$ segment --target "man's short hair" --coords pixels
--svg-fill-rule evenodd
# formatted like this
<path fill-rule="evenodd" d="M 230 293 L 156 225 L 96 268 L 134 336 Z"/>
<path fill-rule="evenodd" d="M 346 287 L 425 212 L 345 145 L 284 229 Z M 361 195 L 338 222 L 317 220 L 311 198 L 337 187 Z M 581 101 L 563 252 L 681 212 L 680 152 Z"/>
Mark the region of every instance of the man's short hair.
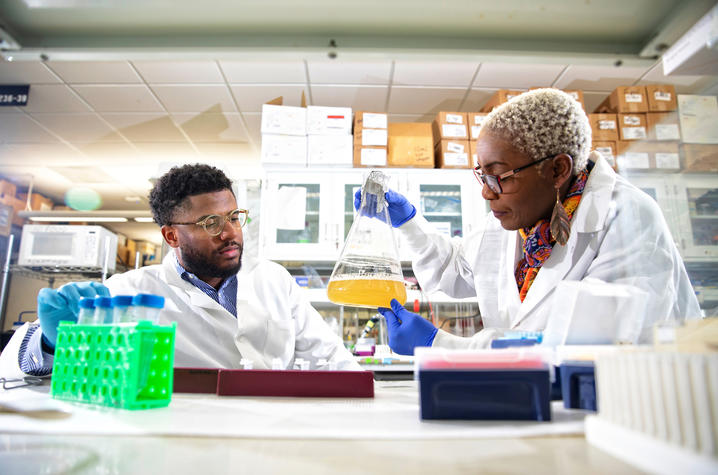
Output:
<path fill-rule="evenodd" d="M 231 181 L 220 169 L 204 164 L 189 164 L 178 167 L 174 167 L 158 179 L 149 194 L 149 202 L 154 221 L 160 226 L 171 223 L 175 212 L 185 204 L 188 197 L 201 194 L 221 191 L 227 189 L 232 191 Z"/>

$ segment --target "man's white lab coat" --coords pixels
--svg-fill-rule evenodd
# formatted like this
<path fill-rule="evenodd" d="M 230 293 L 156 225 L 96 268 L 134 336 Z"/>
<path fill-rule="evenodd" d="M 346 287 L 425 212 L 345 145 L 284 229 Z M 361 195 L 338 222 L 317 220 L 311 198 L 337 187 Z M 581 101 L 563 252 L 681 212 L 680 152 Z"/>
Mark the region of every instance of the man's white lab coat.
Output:
<path fill-rule="evenodd" d="M 590 158 L 596 162 L 586 184 L 581 201 L 571 221 L 571 234 L 565 246 L 555 245 L 550 256 L 541 268 L 524 301 L 520 301 L 514 270 L 522 255 L 522 244 L 518 231 L 506 231 L 492 214 L 488 216 L 483 228 L 463 239 L 450 240 L 436 233 L 423 217 L 417 216 L 399 228 L 416 254 L 413 264 L 415 275 L 424 290 L 430 292 L 440 290 L 453 297 L 462 298 L 476 296 L 485 330 L 470 338 L 461 338 L 439 330 L 432 346 L 460 348 L 486 347 L 499 330 L 543 331 L 549 321 L 556 287 L 560 281 L 579 281 L 589 278 L 599 279 L 605 282 L 635 286 L 649 294 L 645 315 L 626 315 L 625 318 L 645 318 L 639 342 L 649 341 L 653 324 L 670 320 L 700 317 L 700 309 L 680 256 L 659 207 L 651 198 L 614 172 L 599 154 L 595 153 Z M 600 309 L 584 308 L 586 312 L 595 312 L 600 316 Z"/>

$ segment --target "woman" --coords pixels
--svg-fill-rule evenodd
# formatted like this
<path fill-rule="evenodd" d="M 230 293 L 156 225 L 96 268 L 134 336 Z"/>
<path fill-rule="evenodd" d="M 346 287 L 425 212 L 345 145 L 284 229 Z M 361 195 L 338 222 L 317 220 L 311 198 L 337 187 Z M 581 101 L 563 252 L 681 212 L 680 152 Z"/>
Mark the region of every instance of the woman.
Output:
<path fill-rule="evenodd" d="M 477 144 L 478 165 L 474 171 L 482 187 L 482 196 L 490 203 L 491 211 L 482 229 L 462 239 L 451 240 L 436 233 L 402 195 L 391 192 L 386 195 L 393 226 L 398 227 L 417 256 L 413 262 L 414 272 L 423 289 L 429 292 L 440 290 L 457 299 L 476 296 L 484 329 L 472 337 L 462 338 L 437 329 L 426 320 L 405 310 L 397 301 L 392 302 L 392 309 L 379 309 L 387 319 L 390 345 L 399 354 L 413 354 L 414 346 L 436 346 L 454 348 L 479 348 L 489 346 L 491 340 L 506 330 L 543 331 L 549 322 L 558 284 L 563 281 L 603 282 L 628 285 L 644 298 L 648 295 L 644 314 L 621 317 L 635 320 L 642 343 L 649 340 L 654 323 L 700 316 L 700 309 L 682 262 L 659 207 L 650 197 L 616 174 L 598 152 L 591 153 L 591 131 L 587 117 L 579 103 L 567 94 L 555 89 L 537 89 L 523 94 L 496 108 L 485 118 Z M 595 307 L 578 310 L 597 313 Z"/>

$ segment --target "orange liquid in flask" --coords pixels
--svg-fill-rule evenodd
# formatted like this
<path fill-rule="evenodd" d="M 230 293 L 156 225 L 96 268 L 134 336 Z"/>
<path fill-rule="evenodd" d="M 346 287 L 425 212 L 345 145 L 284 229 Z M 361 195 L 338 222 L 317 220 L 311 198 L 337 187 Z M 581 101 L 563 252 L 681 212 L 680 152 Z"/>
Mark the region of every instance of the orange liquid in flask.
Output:
<path fill-rule="evenodd" d="M 405 287 L 403 281 L 379 278 L 334 280 L 329 282 L 327 291 L 329 300 L 337 304 L 368 307 L 384 307 L 389 308 L 392 299 L 396 299 L 403 305 L 406 301 L 407 296 Z"/>

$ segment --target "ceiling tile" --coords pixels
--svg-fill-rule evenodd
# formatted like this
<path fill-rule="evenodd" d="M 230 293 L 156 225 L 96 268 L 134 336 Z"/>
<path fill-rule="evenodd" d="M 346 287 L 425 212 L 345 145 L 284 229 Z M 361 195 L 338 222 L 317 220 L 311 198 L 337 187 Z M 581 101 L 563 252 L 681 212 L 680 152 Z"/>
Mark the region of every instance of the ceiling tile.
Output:
<path fill-rule="evenodd" d="M 54 164 L 75 163 L 80 160 L 85 160 L 84 156 L 76 150 L 61 142 L 50 144 L 8 144 L 0 145 L 0 166 L 8 165 L 29 166 L 37 167 L 40 164 Z"/>
<path fill-rule="evenodd" d="M 115 85 L 111 86 L 107 85 L 78 85 L 72 87 L 80 95 L 98 112 L 163 112 L 163 108 L 146 85 L 125 85 L 119 86 Z"/>
<path fill-rule="evenodd" d="M 46 68 L 42 62 L 28 61 L 24 61 L 10 62 L 4 61 L 0 63 L 0 83 L 11 84 L 52 84 L 61 82 L 53 73 Z"/>
<path fill-rule="evenodd" d="M 531 87 L 536 87 L 551 86 L 555 80 L 560 74 L 566 65 L 554 64 L 530 64 L 508 63 L 482 63 L 477 74 L 473 84 L 474 87 L 483 87 L 507 89 L 527 89 Z"/>
<path fill-rule="evenodd" d="M 381 112 L 385 111 L 388 91 L 388 86 L 328 86 L 312 85 L 312 105 L 343 107 L 350 107 L 355 110 L 359 110 Z"/>
<path fill-rule="evenodd" d="M 299 83 L 303 84 L 307 82 L 305 67 L 303 61 L 220 61 L 220 66 L 223 71 L 228 83 L 267 83 L 276 84 Z"/>
<path fill-rule="evenodd" d="M 50 68 L 67 83 L 76 84 L 115 84 L 142 83 L 141 79 L 127 61 L 52 61 L 45 64 Z"/>
<path fill-rule="evenodd" d="M 117 142 L 124 141 L 119 135 L 95 114 L 43 114 L 37 113 L 32 115 L 37 121 L 68 142 L 78 142 L 83 143 L 104 141 Z"/>
<path fill-rule="evenodd" d="M 147 160 L 156 162 L 163 161 L 171 161 L 180 159 L 187 160 L 197 159 L 197 152 L 186 140 L 184 143 L 176 142 L 169 143 L 151 142 L 140 142 L 135 144 L 140 155 L 146 157 Z"/>
<path fill-rule="evenodd" d="M 136 148 L 126 142 L 97 142 L 93 143 L 79 143 L 75 144 L 82 152 L 88 156 L 88 161 L 94 163 L 94 161 L 100 161 L 108 165 L 114 163 L 122 164 L 126 166 L 138 157 Z"/>
<path fill-rule="evenodd" d="M 561 89 L 567 89 L 571 90 L 580 89 L 584 91 L 605 92 L 610 92 L 619 86 L 631 86 L 650 68 L 646 67 L 625 66 L 617 67 L 611 65 L 603 66 L 571 65 L 559 79 L 555 82 L 554 87 Z"/>
<path fill-rule="evenodd" d="M 415 114 L 435 114 L 440 111 L 456 111 L 460 106 L 466 91 L 464 88 L 430 88 L 408 87 L 398 87 L 394 86 L 391 88 L 388 113 Z"/>
<path fill-rule="evenodd" d="M 492 97 L 496 91 L 495 89 L 471 89 L 460 109 L 463 112 L 478 112 L 488 101 Z"/>
<path fill-rule="evenodd" d="M 125 137 L 132 142 L 186 142 L 186 138 L 177 127 L 172 120 L 170 116 L 163 114 L 118 114 L 106 113 L 101 115 Z"/>
<path fill-rule="evenodd" d="M 197 143 L 196 145 L 203 159 L 208 160 L 213 158 L 220 159 L 244 160 L 259 161 L 259 155 L 251 145 L 246 143 Z"/>
<path fill-rule="evenodd" d="M 0 143 L 51 143 L 58 142 L 58 139 L 44 129 L 24 114 L 0 114 Z"/>
<path fill-rule="evenodd" d="M 373 84 L 386 85 L 389 83 L 391 71 L 391 61 L 336 61 L 328 60 L 326 61 L 311 61 L 307 62 L 310 84 L 338 84 L 369 85 Z"/>
<path fill-rule="evenodd" d="M 243 113 L 242 116 L 250 139 L 256 144 L 261 144 L 261 113 Z"/>
<path fill-rule="evenodd" d="M 31 85 L 27 106 L 23 107 L 26 112 L 89 112 L 90 108 L 66 85 Z"/>
<path fill-rule="evenodd" d="M 232 84 L 231 88 L 241 112 L 261 112 L 263 104 L 277 97 L 283 96 L 283 105 L 297 106 L 301 106 L 301 94 L 305 91 L 307 102 L 309 102 L 309 98 L 304 85 L 271 84 L 263 85 L 242 85 Z"/>
<path fill-rule="evenodd" d="M 182 62 L 160 61 L 134 61 L 133 64 L 147 83 L 180 83 L 185 84 L 208 83 L 223 83 L 224 81 L 216 62 L 212 61 L 190 61 Z"/>
<path fill-rule="evenodd" d="M 218 114 L 208 113 L 202 113 L 198 114 L 173 114 L 173 117 L 193 142 L 247 142 L 248 138 L 248 134 L 242 122 L 242 117 L 237 113 Z"/>
<path fill-rule="evenodd" d="M 218 85 L 153 85 L 152 88 L 162 103 L 169 112 L 213 112 L 217 113 L 226 112 L 237 112 L 229 91 L 225 85 L 216 84 Z"/>
<path fill-rule="evenodd" d="M 478 65 L 476 62 L 442 61 L 421 62 L 401 61 L 396 61 L 394 67 L 393 84 L 400 85 L 441 86 L 461 86 L 466 87 L 470 86 Z"/>

